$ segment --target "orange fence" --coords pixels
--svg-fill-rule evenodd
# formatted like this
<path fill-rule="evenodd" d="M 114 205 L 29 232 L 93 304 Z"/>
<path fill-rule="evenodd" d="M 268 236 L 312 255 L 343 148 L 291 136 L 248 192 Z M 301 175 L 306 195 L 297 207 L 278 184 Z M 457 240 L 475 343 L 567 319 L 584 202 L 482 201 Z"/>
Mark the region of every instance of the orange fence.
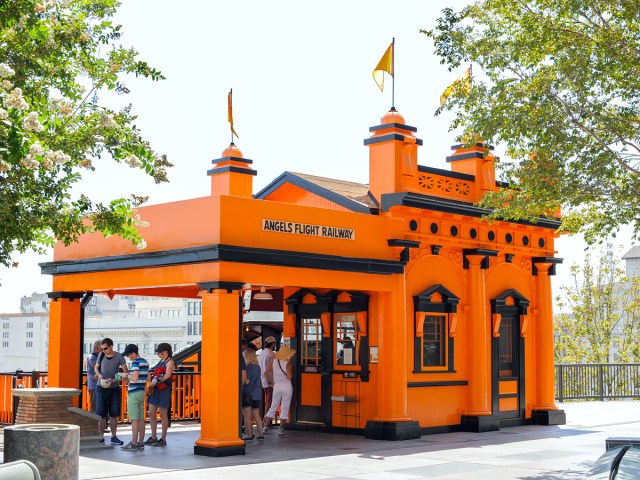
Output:
<path fill-rule="evenodd" d="M 174 379 L 172 393 L 172 401 L 171 420 L 200 420 L 201 385 L 201 377 L 199 372 L 174 372 Z M 12 388 L 33 388 L 33 379 L 30 373 L 23 374 L 21 379 L 16 378 L 14 373 L 0 373 L 0 424 L 9 424 L 13 423 L 14 407 L 11 392 Z M 127 394 L 126 388 L 122 388 L 122 414 L 118 419 L 120 423 L 129 423 L 126 404 Z M 82 408 L 90 411 L 91 404 L 84 378 L 82 390 Z M 47 387 L 47 372 L 40 372 L 40 387 Z M 145 401 L 145 412 L 146 410 L 146 399 Z"/>

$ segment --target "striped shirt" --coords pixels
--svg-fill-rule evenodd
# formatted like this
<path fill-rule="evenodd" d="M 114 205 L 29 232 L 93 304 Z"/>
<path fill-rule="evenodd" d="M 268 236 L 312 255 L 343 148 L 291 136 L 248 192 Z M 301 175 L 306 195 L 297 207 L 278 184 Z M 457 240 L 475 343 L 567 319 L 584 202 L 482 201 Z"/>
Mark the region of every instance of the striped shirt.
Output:
<path fill-rule="evenodd" d="M 148 362 L 142 357 L 138 357 L 137 359 L 132 362 L 129 371 L 132 373 L 138 370 L 139 374 L 138 380 L 135 382 L 131 381 L 128 386 L 128 392 L 144 391 L 147 380 L 149 368 Z"/>

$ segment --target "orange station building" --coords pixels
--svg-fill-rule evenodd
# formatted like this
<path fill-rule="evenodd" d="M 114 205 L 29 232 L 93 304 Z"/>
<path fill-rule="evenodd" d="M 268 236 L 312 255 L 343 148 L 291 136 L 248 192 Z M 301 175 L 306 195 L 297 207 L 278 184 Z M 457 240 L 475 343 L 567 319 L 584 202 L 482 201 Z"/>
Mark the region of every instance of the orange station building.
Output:
<path fill-rule="evenodd" d="M 294 389 L 290 428 L 363 434 L 368 438 L 390 440 L 414 439 L 424 434 L 461 430 L 483 432 L 521 424 L 564 424 L 566 415 L 555 406 L 551 276 L 560 260 L 553 255 L 558 220 L 541 219 L 536 223 L 482 220 L 487 211 L 475 206 L 485 192 L 507 186 L 495 181 L 494 157 L 481 146 L 452 146 L 451 171 L 418 165 L 418 149 L 422 142 L 400 114 L 392 109 L 364 142 L 369 151 L 369 185 L 286 172 L 254 196 L 251 182 L 256 172 L 233 144 L 211 163 L 211 196 L 139 208 L 140 216 L 151 225 L 142 231 L 148 248 L 140 251 L 123 239 L 87 234 L 75 245 L 54 247 L 54 261 L 41 265 L 42 273 L 53 275 L 50 312 L 49 386 L 79 388 L 83 301 L 91 293 L 202 298 L 201 435 L 193 447 L 196 454 L 222 456 L 245 453 L 238 426 L 239 384 L 239 340 L 241 336 L 243 287 L 264 288 L 280 300 L 274 307 L 284 313 L 284 335 L 297 353 L 294 359 Z"/>

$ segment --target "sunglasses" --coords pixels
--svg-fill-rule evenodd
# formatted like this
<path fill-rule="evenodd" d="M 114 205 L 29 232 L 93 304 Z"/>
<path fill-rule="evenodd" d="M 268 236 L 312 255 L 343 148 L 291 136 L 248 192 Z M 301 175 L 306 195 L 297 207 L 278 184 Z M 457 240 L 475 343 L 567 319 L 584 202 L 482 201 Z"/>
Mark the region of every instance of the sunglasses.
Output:
<path fill-rule="evenodd" d="M 102 347 L 102 350 L 105 351 L 109 349 L 110 348 L 112 347 L 110 346 L 106 347 Z"/>

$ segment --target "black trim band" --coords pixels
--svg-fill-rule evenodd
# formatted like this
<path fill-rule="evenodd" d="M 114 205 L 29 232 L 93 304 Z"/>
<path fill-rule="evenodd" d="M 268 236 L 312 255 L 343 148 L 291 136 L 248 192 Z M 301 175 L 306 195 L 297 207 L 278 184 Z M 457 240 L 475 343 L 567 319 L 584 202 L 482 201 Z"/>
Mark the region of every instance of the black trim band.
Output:
<path fill-rule="evenodd" d="M 417 132 L 417 128 L 412 126 L 407 125 L 398 123 L 390 123 L 388 124 L 383 124 L 375 126 L 369 127 L 369 131 L 372 132 L 386 129 L 391 128 L 396 128 L 413 132 Z"/>
<path fill-rule="evenodd" d="M 389 141 L 405 141 L 405 136 L 401 134 L 393 133 L 392 134 L 384 135 L 367 139 L 364 140 L 364 145 L 366 146 L 374 144 L 381 143 Z M 420 139 L 416 138 L 416 144 L 421 146 L 424 142 Z"/>
<path fill-rule="evenodd" d="M 47 294 L 48 298 L 55 300 L 58 299 L 69 299 L 72 301 L 82 298 L 84 296 L 84 292 L 66 292 L 63 291 L 59 292 L 48 292 Z"/>
<path fill-rule="evenodd" d="M 551 277 L 552 276 L 556 275 L 556 266 L 563 263 L 563 259 L 554 257 L 532 257 L 532 275 L 537 277 L 538 271 L 536 264 L 539 263 L 552 263 L 552 266 L 549 268 L 548 273 Z"/>
<path fill-rule="evenodd" d="M 480 159 L 485 159 L 486 155 L 480 152 L 471 152 L 467 153 L 446 157 L 446 162 L 452 162 L 460 160 L 471 159 L 477 158 Z"/>
<path fill-rule="evenodd" d="M 431 387 L 454 386 L 467 386 L 469 381 L 463 380 L 457 380 L 455 381 L 444 381 L 422 382 L 408 382 L 408 388 Z"/>
<path fill-rule="evenodd" d="M 207 171 L 207 175 L 212 175 L 216 174 L 229 172 L 236 173 L 251 175 L 257 175 L 257 171 L 252 169 L 245 168 L 233 166 L 226 166 L 224 167 L 214 168 Z"/>
<path fill-rule="evenodd" d="M 488 147 L 484 144 L 479 142 L 474 143 L 476 144 L 456 144 L 451 146 L 451 150 L 455 150 L 462 149 L 472 148 L 473 146 L 482 148 L 486 148 Z M 488 149 L 490 150 L 494 150 L 494 146 L 489 144 Z"/>
<path fill-rule="evenodd" d="M 227 156 L 229 157 L 224 157 L 212 160 L 212 164 L 215 164 L 220 163 L 226 161 L 232 161 L 244 163 L 248 164 L 252 164 L 253 160 L 242 158 L 243 157 Z"/>
<path fill-rule="evenodd" d="M 388 211 L 395 206 L 404 206 L 456 214 L 474 217 L 481 218 L 491 213 L 490 209 L 478 207 L 470 203 L 444 199 L 436 197 L 408 192 L 383 194 L 381 200 L 381 211 Z M 561 225 L 561 221 L 544 218 L 540 218 L 538 222 L 534 223 L 523 220 L 500 220 L 505 222 L 519 224 L 534 226 L 556 230 Z"/>
<path fill-rule="evenodd" d="M 40 264 L 42 274 L 59 275 L 171 266 L 223 261 L 228 262 L 248 263 L 269 265 L 376 274 L 404 273 L 404 264 L 398 261 L 369 258 L 349 257 L 282 250 L 267 249 L 220 244 L 164 251 L 57 262 L 48 262 Z"/>

